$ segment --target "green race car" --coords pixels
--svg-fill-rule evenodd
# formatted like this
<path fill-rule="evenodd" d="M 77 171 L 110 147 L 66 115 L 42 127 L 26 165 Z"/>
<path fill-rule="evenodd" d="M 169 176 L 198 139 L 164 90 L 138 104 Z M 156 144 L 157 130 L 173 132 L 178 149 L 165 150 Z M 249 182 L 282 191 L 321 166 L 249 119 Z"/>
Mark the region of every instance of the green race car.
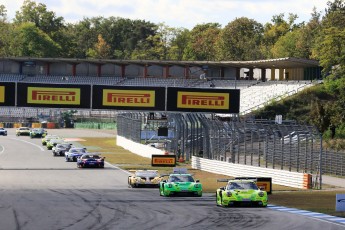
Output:
<path fill-rule="evenodd" d="M 191 195 L 201 197 L 202 195 L 202 184 L 198 181 L 200 180 L 194 180 L 194 179 L 191 174 L 183 173 L 181 174 L 175 173 L 169 175 L 168 179 L 160 182 L 159 187 L 160 196 L 184 195 Z"/>
<path fill-rule="evenodd" d="M 224 206 L 224 207 L 241 205 L 252 206 L 257 206 L 266 207 L 268 202 L 267 192 L 259 189 L 254 180 L 245 180 L 235 179 L 233 180 L 228 180 L 227 186 L 217 189 L 216 194 L 216 202 L 218 206 Z M 225 181 L 221 180 L 217 180 L 220 181 Z"/>
<path fill-rule="evenodd" d="M 42 139 L 42 145 L 46 145 L 47 143 L 48 142 L 52 139 L 57 139 L 61 138 L 56 135 L 47 135 L 43 138 Z"/>
<path fill-rule="evenodd" d="M 46 144 L 47 150 L 52 150 L 53 148 L 54 147 L 58 144 L 67 143 L 63 140 L 65 139 L 58 138 L 56 139 L 50 139 Z"/>
<path fill-rule="evenodd" d="M 30 134 L 30 138 L 42 138 L 46 136 L 47 135 L 47 131 L 45 129 L 41 128 L 35 128 L 31 130 L 29 136 Z"/>

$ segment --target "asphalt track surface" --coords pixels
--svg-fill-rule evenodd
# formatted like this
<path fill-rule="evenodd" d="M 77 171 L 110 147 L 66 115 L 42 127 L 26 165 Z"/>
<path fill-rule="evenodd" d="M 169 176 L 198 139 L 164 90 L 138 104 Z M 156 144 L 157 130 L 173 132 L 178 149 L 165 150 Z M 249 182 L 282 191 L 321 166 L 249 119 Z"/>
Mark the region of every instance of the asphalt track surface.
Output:
<path fill-rule="evenodd" d="M 14 134 L 14 130 L 10 130 L 8 136 L 0 136 L 0 230 L 40 230 L 81 229 L 85 230 L 122 229 L 138 229 L 142 230 L 157 229 L 254 229 L 284 230 L 301 229 L 305 230 L 326 229 L 338 230 L 345 229 L 344 225 L 290 213 L 278 211 L 268 208 L 224 208 L 215 206 L 215 194 L 206 194 L 202 197 L 160 197 L 157 189 L 144 188 L 134 189 L 127 187 L 127 172 L 109 164 L 103 169 L 78 169 L 75 162 L 65 162 L 63 157 L 55 157 L 41 145 L 40 139 L 32 139 L 22 136 L 17 138 Z M 65 131 L 65 137 L 74 137 L 87 136 L 89 132 L 83 131 L 79 134 Z M 98 134 L 93 131 L 91 135 L 110 136 L 113 134 Z"/>

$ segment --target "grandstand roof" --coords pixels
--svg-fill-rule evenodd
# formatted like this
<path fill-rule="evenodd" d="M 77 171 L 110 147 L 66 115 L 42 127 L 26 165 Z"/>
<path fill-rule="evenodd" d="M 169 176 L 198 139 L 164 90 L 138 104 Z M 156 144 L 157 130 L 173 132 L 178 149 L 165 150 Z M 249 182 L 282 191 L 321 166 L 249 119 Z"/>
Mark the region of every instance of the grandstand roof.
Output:
<path fill-rule="evenodd" d="M 185 61 L 163 60 L 129 60 L 107 59 L 85 59 L 63 58 L 43 58 L 21 57 L 12 57 L 10 58 L 0 58 L 0 60 L 9 60 L 18 62 L 31 61 L 37 61 L 50 63 L 55 62 L 63 62 L 71 64 L 89 63 L 94 64 L 105 64 L 126 65 L 130 65 L 130 64 L 146 66 L 154 65 L 171 66 L 200 66 L 198 67 L 206 66 L 211 67 L 213 66 L 222 67 L 253 68 L 261 68 L 265 69 L 272 68 L 280 68 L 284 69 L 295 68 L 319 67 L 319 62 L 315 60 L 306 59 L 289 57 L 283 58 L 262 60 L 248 61 Z"/>

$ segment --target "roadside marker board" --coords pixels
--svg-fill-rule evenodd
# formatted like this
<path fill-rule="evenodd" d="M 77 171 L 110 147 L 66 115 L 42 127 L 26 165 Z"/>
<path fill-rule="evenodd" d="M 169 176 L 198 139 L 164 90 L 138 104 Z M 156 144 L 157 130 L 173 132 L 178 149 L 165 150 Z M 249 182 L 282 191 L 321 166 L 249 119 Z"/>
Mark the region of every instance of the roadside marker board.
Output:
<path fill-rule="evenodd" d="M 336 194 L 336 211 L 345 211 L 345 194 Z"/>
<path fill-rule="evenodd" d="M 167 167 L 175 167 L 176 165 L 176 155 L 152 155 L 152 159 L 151 164 L 152 166 Z"/>
<path fill-rule="evenodd" d="M 272 192 L 272 178 L 266 177 L 237 177 L 234 179 L 246 179 L 255 181 L 258 187 L 264 188 L 264 190 L 268 193 L 266 194 L 271 194 Z"/>

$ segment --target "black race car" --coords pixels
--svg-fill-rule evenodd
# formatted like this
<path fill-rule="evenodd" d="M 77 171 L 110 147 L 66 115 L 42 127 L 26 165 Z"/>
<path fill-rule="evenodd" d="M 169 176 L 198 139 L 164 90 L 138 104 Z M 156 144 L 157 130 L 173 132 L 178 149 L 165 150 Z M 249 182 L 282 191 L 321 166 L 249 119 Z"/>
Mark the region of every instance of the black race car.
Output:
<path fill-rule="evenodd" d="M 72 145 L 73 144 L 67 143 L 60 143 L 62 144 L 58 144 L 52 148 L 53 156 L 65 156 L 65 152 L 69 151 L 71 149 Z"/>
<path fill-rule="evenodd" d="M 3 129 L 5 128 L 0 128 L 0 135 L 7 136 L 7 130 Z"/>

